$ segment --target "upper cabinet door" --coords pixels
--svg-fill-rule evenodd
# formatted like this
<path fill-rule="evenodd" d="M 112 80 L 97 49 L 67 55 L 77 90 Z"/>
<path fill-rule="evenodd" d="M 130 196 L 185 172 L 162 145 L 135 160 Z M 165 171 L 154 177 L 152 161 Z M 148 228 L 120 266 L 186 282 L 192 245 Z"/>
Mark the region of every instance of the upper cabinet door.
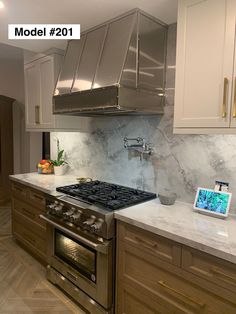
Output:
<path fill-rule="evenodd" d="M 48 56 L 41 59 L 39 65 L 40 75 L 39 73 L 40 79 L 40 92 L 41 104 L 40 117 L 41 127 L 46 127 L 50 128 L 50 127 L 54 128 L 54 117 L 52 111 L 52 98 L 55 86 L 54 73 L 54 61 L 52 56 Z"/>
<path fill-rule="evenodd" d="M 234 65 L 234 69 L 232 81 L 232 101 L 231 118 L 231 127 L 236 128 L 236 39 L 235 41 L 235 48 Z M 235 3 L 234 12 L 236 12 L 236 0 Z M 235 20 L 235 24 L 236 26 L 236 22 Z M 235 28 L 235 32 L 236 34 L 236 30 Z"/>
<path fill-rule="evenodd" d="M 26 115 L 26 126 L 29 128 L 35 129 L 36 128 L 40 128 L 40 119 L 39 115 L 40 111 L 40 88 L 39 90 L 40 83 L 39 72 L 38 63 L 32 63 L 25 66 L 25 93 Z"/>
<path fill-rule="evenodd" d="M 175 105 L 174 128 L 208 128 L 212 127 L 219 128 L 230 127 L 231 107 L 232 77 L 233 73 L 234 44 L 235 28 L 235 11 L 232 6 L 235 6 L 235 0 L 179 0 L 178 21 L 177 46 L 176 78 L 175 97 Z"/>

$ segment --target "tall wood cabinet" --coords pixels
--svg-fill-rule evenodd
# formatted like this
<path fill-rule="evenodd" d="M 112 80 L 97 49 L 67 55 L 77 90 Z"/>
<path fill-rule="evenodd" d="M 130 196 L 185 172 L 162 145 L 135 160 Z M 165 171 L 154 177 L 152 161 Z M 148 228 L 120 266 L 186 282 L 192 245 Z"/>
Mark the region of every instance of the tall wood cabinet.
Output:
<path fill-rule="evenodd" d="M 46 56 L 36 55 L 34 60 L 24 64 L 25 84 L 26 128 L 29 131 L 39 131 L 70 130 L 79 130 L 79 118 L 77 117 L 61 115 L 53 115 L 53 99 L 52 101 L 55 86 L 59 73 L 63 57 L 62 55 L 55 53 Z"/>
<path fill-rule="evenodd" d="M 175 102 L 174 123 L 174 132 L 177 133 L 232 133 L 236 132 L 236 99 L 236 93 L 235 89 L 236 81 L 236 70 L 234 50 L 235 50 L 235 34 L 236 0 L 179 0 L 178 17 L 176 70 Z"/>
<path fill-rule="evenodd" d="M 10 195 L 10 186 L 9 175 L 13 173 L 13 125 L 12 106 L 14 99 L 0 95 L 0 204 L 6 203 L 6 202 L 10 201 L 11 196 Z"/>

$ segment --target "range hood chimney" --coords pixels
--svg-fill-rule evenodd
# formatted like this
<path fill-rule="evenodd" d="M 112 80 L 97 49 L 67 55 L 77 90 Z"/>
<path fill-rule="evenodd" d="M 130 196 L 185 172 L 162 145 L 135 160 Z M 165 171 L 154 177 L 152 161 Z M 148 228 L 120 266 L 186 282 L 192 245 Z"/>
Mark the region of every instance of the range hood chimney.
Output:
<path fill-rule="evenodd" d="M 53 97 L 54 101 L 53 114 L 80 115 L 90 116 L 97 115 L 163 114 L 166 46 L 167 26 L 163 23 L 140 10 L 136 9 L 87 31 L 81 34 L 81 39 L 68 41 L 68 45 Z"/>

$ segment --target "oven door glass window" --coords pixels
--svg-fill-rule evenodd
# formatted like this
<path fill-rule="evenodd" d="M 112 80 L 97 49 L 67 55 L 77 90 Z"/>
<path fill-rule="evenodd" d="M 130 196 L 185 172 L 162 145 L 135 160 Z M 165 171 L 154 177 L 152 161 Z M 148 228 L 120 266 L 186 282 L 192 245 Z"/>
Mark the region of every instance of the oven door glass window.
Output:
<path fill-rule="evenodd" d="M 59 230 L 55 229 L 55 255 L 62 260 L 68 264 L 83 275 L 94 282 L 96 282 L 96 251 L 88 247 L 79 241 L 72 238 Z"/>

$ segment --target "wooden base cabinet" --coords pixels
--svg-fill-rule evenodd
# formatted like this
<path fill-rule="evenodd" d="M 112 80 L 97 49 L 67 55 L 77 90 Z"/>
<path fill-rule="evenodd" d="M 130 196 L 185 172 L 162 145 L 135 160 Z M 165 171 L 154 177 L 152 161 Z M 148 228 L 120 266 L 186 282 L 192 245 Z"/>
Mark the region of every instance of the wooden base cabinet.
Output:
<path fill-rule="evenodd" d="M 183 261 L 186 255 L 186 250 L 191 249 L 174 242 L 147 232 L 135 227 L 119 222 L 118 222 L 117 255 L 117 278 L 116 301 L 116 314 L 149 314 L 160 313 L 167 314 L 171 313 L 180 314 L 184 313 L 219 314 L 236 314 L 236 295 L 231 288 L 224 285 L 218 286 L 211 282 L 193 274 L 193 271 L 187 272 L 186 270 L 190 263 L 188 255 L 188 262 Z M 175 248 L 175 259 L 182 262 L 180 264 L 176 263 L 173 259 L 165 260 L 165 258 L 159 257 L 152 251 L 152 246 L 156 243 L 155 247 L 163 251 L 163 244 L 167 242 L 170 247 Z M 127 236 L 131 232 L 137 236 L 137 238 L 146 239 L 138 246 L 131 242 Z M 152 238 L 152 242 L 147 240 Z M 199 264 L 199 273 L 201 264 Z M 185 253 L 182 254 L 183 249 Z"/>
<path fill-rule="evenodd" d="M 44 263 L 46 262 L 46 226 L 45 222 L 38 216 L 46 211 L 46 200 L 44 194 L 36 190 L 29 188 L 26 186 L 14 182 L 12 185 L 12 228 L 13 236 L 28 250 L 37 258 Z"/>

